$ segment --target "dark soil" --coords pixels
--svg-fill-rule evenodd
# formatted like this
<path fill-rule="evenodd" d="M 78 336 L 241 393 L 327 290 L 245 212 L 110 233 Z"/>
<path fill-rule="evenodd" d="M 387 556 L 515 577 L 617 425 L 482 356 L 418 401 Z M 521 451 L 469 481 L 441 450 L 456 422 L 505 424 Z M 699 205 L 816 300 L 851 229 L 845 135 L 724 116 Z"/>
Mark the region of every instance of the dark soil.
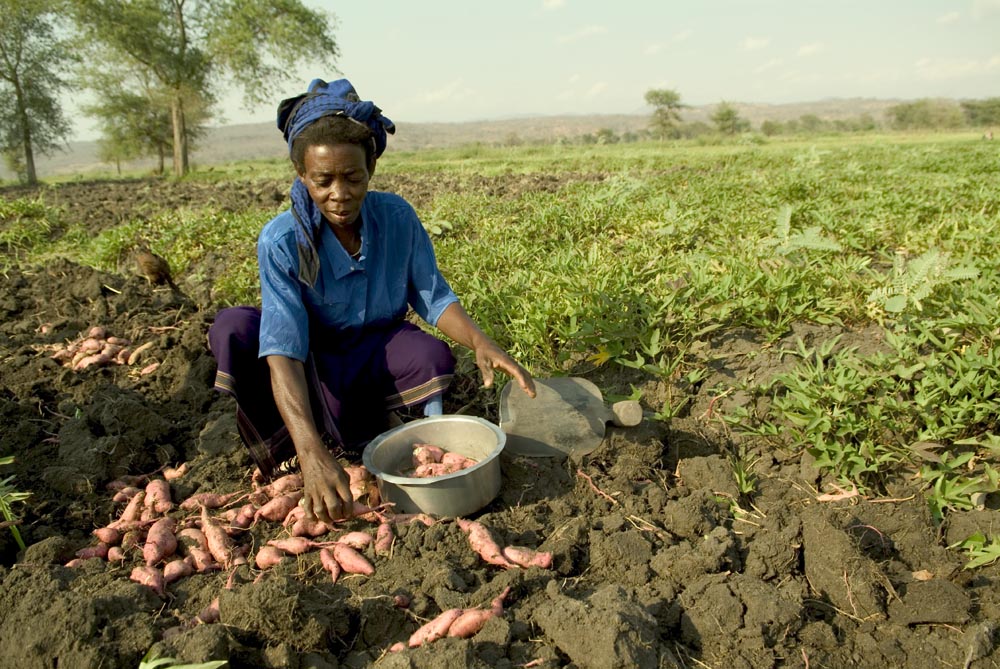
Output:
<path fill-rule="evenodd" d="M 187 463 L 191 471 L 172 483 L 175 502 L 195 492 L 250 490 L 252 465 L 237 436 L 231 399 L 213 392 L 214 360 L 206 349 L 206 331 L 219 305 L 200 303 L 183 291 L 151 286 L 140 276 L 106 274 L 65 260 L 9 271 L 0 294 L 0 454 L 17 458 L 0 472 L 33 497 L 18 509 L 27 550 L 20 551 L 8 529 L 0 530 L 0 667 L 136 667 L 148 650 L 189 663 L 228 658 L 231 667 L 711 667 L 716 669 L 778 667 L 997 667 L 998 567 L 963 571 L 963 557 L 945 546 L 1000 525 L 1000 512 L 991 509 L 953 515 L 945 526 L 936 526 L 918 489 L 901 480 L 881 499 L 817 500 L 829 487 L 801 455 L 738 440 L 717 417 L 753 399 L 737 391 L 715 398 L 748 379 L 764 380 L 788 365 L 749 332 L 729 332 L 710 342 L 719 363 L 698 387 L 673 386 L 611 370 L 591 378 L 607 393 L 628 393 L 630 383 L 642 387 L 649 416 L 682 393 L 690 396 L 687 415 L 667 423 L 649 419 L 636 428 L 612 428 L 601 447 L 581 461 L 502 457 L 503 485 L 499 496 L 476 516 L 502 542 L 553 552 L 553 568 L 501 569 L 484 564 L 453 521 L 401 526 L 391 556 L 368 555 L 377 569 L 373 576 L 344 576 L 334 585 L 314 550 L 263 573 L 251 566 L 180 579 L 161 597 L 128 577 L 143 557 L 133 551 L 121 565 L 94 558 L 75 568 L 64 566 L 77 550 L 96 543 L 91 533 L 121 513 L 105 485 L 114 479 Z M 42 192 L 92 216 L 95 227 L 137 215 L 132 203 L 169 207 L 215 203 L 218 207 L 272 209 L 286 189 L 280 184 L 207 185 L 143 181 L 59 186 Z M 97 325 L 149 348 L 139 363 L 71 371 L 50 358 L 52 349 Z M 445 638 L 422 648 L 391 653 L 387 649 L 443 610 L 484 606 L 509 586 L 504 612 L 469 640 Z M 496 410 L 471 373 L 460 376 L 445 408 L 496 420 Z M 803 326 L 787 335 L 818 341 L 842 334 L 842 345 L 877 346 L 878 333 Z M 748 450 L 759 482 L 750 496 L 739 493 L 730 460 L 739 443 Z M 420 203 L 446 185 L 413 177 L 376 183 Z M 512 176 L 491 181 L 495 196 L 555 186 L 547 180 Z M 237 539 L 252 548 L 287 532 L 278 524 L 262 523 Z M 198 624 L 196 615 L 218 596 L 220 621 Z M 372 523 L 352 519 L 342 529 L 375 531 Z M 393 606 L 399 593 L 411 599 L 408 608 Z"/>

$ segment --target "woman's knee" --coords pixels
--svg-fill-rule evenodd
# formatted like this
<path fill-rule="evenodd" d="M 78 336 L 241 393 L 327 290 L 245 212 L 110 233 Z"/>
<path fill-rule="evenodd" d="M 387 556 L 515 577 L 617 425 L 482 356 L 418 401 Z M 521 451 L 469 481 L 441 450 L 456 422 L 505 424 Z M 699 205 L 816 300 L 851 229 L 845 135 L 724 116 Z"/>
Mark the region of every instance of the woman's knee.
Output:
<path fill-rule="evenodd" d="M 208 333 L 209 349 L 214 352 L 222 351 L 224 347 L 235 347 L 241 349 L 258 348 L 260 324 L 260 310 L 254 307 L 239 306 L 226 308 L 218 312 L 213 323 L 210 327 Z"/>

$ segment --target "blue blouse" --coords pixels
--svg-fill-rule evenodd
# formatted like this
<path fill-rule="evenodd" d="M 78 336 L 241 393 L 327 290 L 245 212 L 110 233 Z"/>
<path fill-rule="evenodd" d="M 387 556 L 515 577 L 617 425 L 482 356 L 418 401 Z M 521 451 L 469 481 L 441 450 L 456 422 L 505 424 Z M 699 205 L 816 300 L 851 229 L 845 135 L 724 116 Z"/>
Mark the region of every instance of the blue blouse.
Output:
<path fill-rule="evenodd" d="M 350 337 L 362 334 L 364 328 L 383 326 L 404 318 L 409 304 L 426 323 L 434 326 L 446 308 L 458 299 L 438 269 L 431 241 L 411 205 L 398 195 L 370 190 L 363 201 L 360 258 L 353 260 L 336 238 L 329 225 L 323 225 L 317 245 L 319 271 L 312 286 L 300 278 L 298 249 L 295 230 L 299 224 L 290 210 L 280 213 L 262 229 L 257 246 L 262 302 L 259 356 L 279 355 L 302 361 L 306 359 L 310 346 L 310 330 L 330 329 Z"/>

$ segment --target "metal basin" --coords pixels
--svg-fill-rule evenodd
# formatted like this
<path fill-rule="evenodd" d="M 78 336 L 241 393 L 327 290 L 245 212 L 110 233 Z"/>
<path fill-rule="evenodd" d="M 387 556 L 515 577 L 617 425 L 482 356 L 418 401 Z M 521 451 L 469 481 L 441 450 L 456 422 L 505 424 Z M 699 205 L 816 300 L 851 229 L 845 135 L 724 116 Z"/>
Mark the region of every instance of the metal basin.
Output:
<path fill-rule="evenodd" d="M 479 417 L 459 415 L 442 415 L 415 420 L 381 434 L 367 445 L 362 456 L 364 466 L 377 478 L 382 501 L 393 503 L 396 513 L 424 513 L 447 517 L 465 516 L 481 509 L 496 497 L 501 485 L 500 455 L 506 443 L 506 435 L 499 427 Z M 478 461 L 477 465 L 446 475 L 427 478 L 414 478 L 401 475 L 403 471 L 412 470 L 412 452 L 414 443 L 428 443 Z"/>

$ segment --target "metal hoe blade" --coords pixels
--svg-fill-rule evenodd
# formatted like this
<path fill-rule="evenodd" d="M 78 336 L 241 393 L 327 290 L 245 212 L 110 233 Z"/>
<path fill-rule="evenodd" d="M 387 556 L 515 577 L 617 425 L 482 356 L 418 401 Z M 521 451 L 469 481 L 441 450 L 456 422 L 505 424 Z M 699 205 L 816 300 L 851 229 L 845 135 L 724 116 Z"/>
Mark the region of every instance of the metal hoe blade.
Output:
<path fill-rule="evenodd" d="M 535 379 L 537 397 L 529 398 L 514 382 L 508 382 L 501 392 L 499 416 L 501 429 L 508 435 L 505 450 L 514 454 L 535 457 L 579 457 L 593 452 L 603 442 L 607 422 L 613 418 L 612 412 L 605 403 L 600 390 L 590 381 L 577 377 L 556 377 L 548 379 Z"/>

